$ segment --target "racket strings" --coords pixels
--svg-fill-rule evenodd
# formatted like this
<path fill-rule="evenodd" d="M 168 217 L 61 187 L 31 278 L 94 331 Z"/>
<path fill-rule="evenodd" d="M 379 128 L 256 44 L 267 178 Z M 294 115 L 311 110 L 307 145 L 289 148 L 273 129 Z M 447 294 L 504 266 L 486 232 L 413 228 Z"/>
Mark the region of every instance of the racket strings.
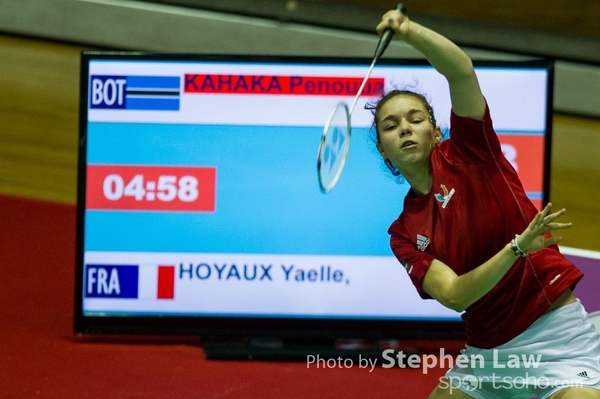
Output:
<path fill-rule="evenodd" d="M 329 192 L 336 184 L 342 172 L 347 156 L 350 140 L 350 117 L 347 106 L 344 102 L 339 102 L 332 111 L 325 126 L 319 151 L 317 167 L 320 187 L 323 192 Z"/>
<path fill-rule="evenodd" d="M 345 144 L 346 139 L 343 126 L 334 126 L 330 128 L 331 140 L 326 142 L 324 150 L 323 161 L 324 162 L 328 172 L 332 171 L 336 163 L 343 154 L 343 148 Z"/>

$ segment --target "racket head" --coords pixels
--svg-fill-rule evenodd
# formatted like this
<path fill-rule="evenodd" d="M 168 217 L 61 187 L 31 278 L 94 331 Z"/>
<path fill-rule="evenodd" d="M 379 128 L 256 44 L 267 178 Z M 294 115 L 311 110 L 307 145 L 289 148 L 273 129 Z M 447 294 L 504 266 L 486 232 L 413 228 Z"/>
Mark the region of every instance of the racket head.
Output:
<path fill-rule="evenodd" d="M 346 162 L 350 143 L 350 137 L 351 129 L 349 108 L 345 102 L 339 102 L 334 107 L 330 113 L 323 130 L 317 157 L 317 165 L 318 179 L 320 190 L 324 193 L 330 192 L 336 185 L 341 175 Z"/>

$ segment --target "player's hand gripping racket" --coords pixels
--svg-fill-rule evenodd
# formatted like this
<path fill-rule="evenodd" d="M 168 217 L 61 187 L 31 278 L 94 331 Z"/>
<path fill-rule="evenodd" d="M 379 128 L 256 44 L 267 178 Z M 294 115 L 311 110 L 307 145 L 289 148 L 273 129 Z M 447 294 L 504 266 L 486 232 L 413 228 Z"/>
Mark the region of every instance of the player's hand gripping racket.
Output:
<path fill-rule="evenodd" d="M 341 175 L 346 162 L 349 148 L 351 132 L 351 115 L 360 97 L 374 67 L 376 63 L 390 43 L 394 34 L 395 33 L 389 28 L 383 32 L 376 48 L 374 58 L 367 73 L 360 86 L 352 104 L 349 108 L 346 103 L 342 101 L 336 104 L 329 115 L 324 127 L 318 151 L 317 162 L 318 180 L 320 188 L 323 193 L 327 193 L 333 189 L 337 183 Z M 404 5 L 400 3 L 395 8 L 405 14 L 406 10 Z"/>

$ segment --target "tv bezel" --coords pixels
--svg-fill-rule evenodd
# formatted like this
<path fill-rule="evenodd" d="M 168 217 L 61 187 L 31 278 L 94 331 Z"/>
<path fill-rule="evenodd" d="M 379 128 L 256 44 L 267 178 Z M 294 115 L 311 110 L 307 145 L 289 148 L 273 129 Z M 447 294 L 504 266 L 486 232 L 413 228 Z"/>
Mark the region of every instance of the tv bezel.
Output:
<path fill-rule="evenodd" d="M 131 52 L 83 51 L 81 56 L 77 198 L 76 255 L 74 324 L 74 333 L 80 336 L 95 335 L 162 335 L 185 336 L 260 337 L 323 339 L 349 338 L 378 339 L 465 339 L 464 323 L 460 320 L 455 321 L 419 319 L 395 320 L 371 318 L 355 319 L 334 318 L 252 317 L 214 317 L 170 315 L 142 316 L 86 316 L 83 311 L 84 251 L 87 132 L 89 62 L 93 60 L 108 60 L 208 62 L 218 62 L 320 64 L 369 65 L 372 60 L 367 58 L 345 57 L 256 55 L 186 54 L 170 54 Z M 475 67 L 516 68 L 531 68 L 544 69 L 548 71 L 546 117 L 546 126 L 543 173 L 543 204 L 548 203 L 550 195 L 550 162 L 552 135 L 552 113 L 554 66 L 553 61 L 545 59 L 533 59 L 524 61 L 478 60 L 473 61 Z M 430 66 L 425 59 L 392 59 L 384 58 L 378 61 L 379 65 Z"/>

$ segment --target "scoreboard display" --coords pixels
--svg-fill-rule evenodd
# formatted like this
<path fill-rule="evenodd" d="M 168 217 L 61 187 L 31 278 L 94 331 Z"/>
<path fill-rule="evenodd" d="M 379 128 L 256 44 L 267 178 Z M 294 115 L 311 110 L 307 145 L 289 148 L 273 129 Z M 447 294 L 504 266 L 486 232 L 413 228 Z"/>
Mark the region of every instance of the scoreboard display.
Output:
<path fill-rule="evenodd" d="M 325 195 L 318 190 L 316 157 L 323 126 L 333 105 L 342 100 L 351 103 L 371 60 L 331 58 L 265 57 L 236 57 L 87 52 L 82 55 L 75 330 L 80 333 L 133 331 L 155 333 L 224 330 L 232 326 L 251 331 L 259 320 L 276 329 L 280 321 L 300 333 L 318 321 L 323 329 L 383 327 L 400 331 L 406 322 L 459 327 L 460 315 L 432 301 L 421 300 L 405 272 L 390 250 L 387 229 L 400 213 L 408 185 L 388 175 L 371 137 L 372 113 L 363 107 L 383 91 L 409 86 L 430 97 L 439 124 L 447 133 L 451 108 L 447 82 L 429 64 L 419 60 L 383 60 L 375 68 L 352 117 L 352 141 L 345 171 L 334 191 Z M 488 62 L 475 65 L 504 154 L 519 173 L 529 197 L 539 209 L 548 197 L 552 65 L 544 60 L 521 62 Z"/>

